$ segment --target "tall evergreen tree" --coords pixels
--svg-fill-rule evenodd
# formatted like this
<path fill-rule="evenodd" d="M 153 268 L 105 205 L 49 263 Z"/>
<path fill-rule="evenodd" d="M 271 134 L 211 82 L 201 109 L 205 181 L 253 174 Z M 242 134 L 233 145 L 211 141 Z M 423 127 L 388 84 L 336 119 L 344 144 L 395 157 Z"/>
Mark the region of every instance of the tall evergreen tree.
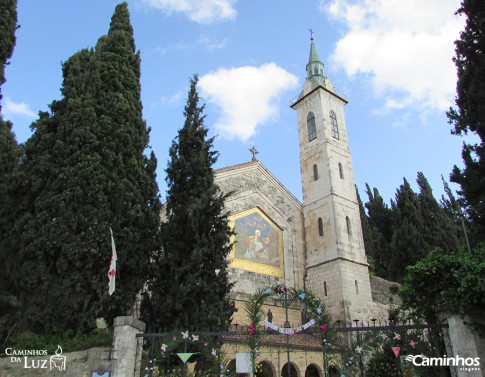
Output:
<path fill-rule="evenodd" d="M 15 31 L 17 28 L 17 0 L 0 0 L 0 103 L 2 99 L 1 87 L 6 80 L 5 75 L 5 68 L 12 55 L 16 41 Z M 1 102 L 0 104 L 0 114 L 1 112 Z"/>
<path fill-rule="evenodd" d="M 15 136 L 12 130 L 12 123 L 3 119 L 1 102 L 2 98 L 1 87 L 5 82 L 5 68 L 13 53 L 16 39 L 15 34 L 17 27 L 17 0 L 0 0 L 0 260 L 4 261 L 0 265 L 0 317 L 0 342 L 8 333 L 12 329 L 13 325 L 12 315 L 15 311 L 15 299 L 12 295 L 12 287 L 11 283 L 7 277 L 7 268 L 5 261 L 7 257 L 6 252 L 6 235 L 15 217 L 17 211 L 17 207 L 14 200 L 16 196 L 13 184 L 17 177 L 20 154 L 20 149 Z"/>
<path fill-rule="evenodd" d="M 22 301 L 25 324 L 35 330 L 44 331 L 57 327 L 83 331 L 91 329 L 96 318 L 102 316 L 109 320 L 132 309 L 137 294 L 144 287 L 150 254 L 158 245 L 159 214 L 160 206 L 155 175 L 156 160 L 153 154 L 148 158 L 143 154 L 148 145 L 148 133 L 141 112 L 139 55 L 135 50 L 127 6 L 124 2 L 116 7 L 108 35 L 101 38 L 95 50 L 82 50 L 63 64 L 63 98 L 50 104 L 51 113 L 41 113 L 39 120 L 33 124 L 34 134 L 26 143 L 23 165 L 25 196 L 25 210 L 12 231 L 19 242 L 10 245 L 12 273 L 16 278 L 18 292 Z M 120 279 L 113 297 L 108 296 L 107 274 L 111 253 L 109 230 L 110 226 L 114 232 L 118 254 L 118 268 Z"/>
<path fill-rule="evenodd" d="M 467 17 L 465 29 L 455 43 L 456 56 L 454 60 L 457 68 L 458 80 L 457 85 L 456 108 L 450 108 L 447 114 L 449 121 L 454 127 L 452 133 L 459 135 L 471 132 L 479 136 L 479 142 L 472 144 L 464 143 L 462 152 L 462 156 L 464 165 L 463 169 L 454 166 L 451 176 L 451 181 L 458 183 L 461 187 L 459 194 L 474 231 L 476 241 L 485 239 L 485 103 L 485 3 L 481 0 L 463 0 L 457 13 Z"/>
<path fill-rule="evenodd" d="M 388 270 L 390 279 L 398 282 L 402 282 L 405 267 L 414 264 L 420 259 L 426 255 L 427 250 L 427 246 L 423 238 L 424 221 L 421 214 L 419 200 L 417 195 L 412 189 L 408 181 L 404 178 L 404 182 L 396 192 L 395 202 L 391 202 L 392 210 L 394 214 L 394 230 L 391 243 L 391 253 Z"/>
<path fill-rule="evenodd" d="M 445 195 L 442 195 L 440 202 L 440 205 L 449 218 L 451 219 L 455 226 L 457 238 L 460 245 L 465 245 L 467 249 L 471 249 L 469 244 L 468 233 L 469 224 L 466 220 L 462 212 L 459 202 L 456 198 L 448 182 L 441 176 L 443 184 Z"/>
<path fill-rule="evenodd" d="M 368 184 L 366 184 L 366 192 L 369 200 L 365 205 L 368 215 L 368 220 L 371 230 L 373 246 L 372 250 L 374 253 L 373 257 L 376 275 L 383 278 L 388 278 L 388 272 L 390 256 L 390 243 L 392 239 L 393 225 L 393 217 L 391 211 L 376 188 L 375 187 L 372 191 Z"/>
<path fill-rule="evenodd" d="M 365 210 L 364 205 L 361 199 L 358 189 L 356 188 L 358 203 L 359 203 L 360 221 L 361 221 L 364 244 L 370 271 L 375 273 L 375 259 L 376 251 L 375 246 L 374 237 L 371 226 L 370 227 L 368 216 Z"/>
<path fill-rule="evenodd" d="M 230 251 L 230 240 L 231 232 L 224 204 L 227 195 L 222 193 L 214 181 L 212 165 L 216 162 L 218 154 L 213 148 L 213 138 L 207 138 L 208 131 L 204 124 L 204 105 L 199 104 L 200 99 L 196 87 L 198 79 L 195 75 L 190 82 L 190 89 L 184 113 L 186 119 L 170 149 L 170 160 L 166 169 L 168 186 L 166 210 L 166 221 L 162 226 L 163 251 L 153 257 L 154 262 L 153 271 L 143 305 L 144 318 L 153 329 L 176 329 L 223 330 L 228 328 L 235 307 L 228 297 L 232 285 L 229 281 L 227 256 Z"/>
<path fill-rule="evenodd" d="M 418 196 L 423 224 L 422 236 L 425 243 L 426 253 L 432 249 L 438 247 L 447 253 L 454 252 L 463 245 L 459 241 L 457 234 L 457 230 L 453 218 L 449 216 L 432 194 L 432 189 L 423 173 L 418 171 L 417 178 L 417 183 L 420 190 Z"/>

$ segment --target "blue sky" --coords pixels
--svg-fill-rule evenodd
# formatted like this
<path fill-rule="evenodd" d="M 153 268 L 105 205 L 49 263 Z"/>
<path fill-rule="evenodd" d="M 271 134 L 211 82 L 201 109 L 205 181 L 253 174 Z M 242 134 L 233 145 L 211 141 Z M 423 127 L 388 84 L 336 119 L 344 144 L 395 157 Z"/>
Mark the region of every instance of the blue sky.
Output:
<path fill-rule="evenodd" d="M 289 101 L 299 94 L 305 78 L 310 42 L 310 28 L 314 31 L 315 44 L 325 67 L 325 72 L 337 90 L 347 98 L 346 117 L 356 182 L 362 197 L 366 202 L 365 183 L 377 188 L 387 202 L 405 177 L 415 186 L 416 173 L 421 170 L 431 183 L 436 197 L 442 194 L 441 175 L 447 178 L 454 164 L 461 165 L 462 138 L 451 135 L 445 112 L 454 101 L 457 73 L 453 64 L 454 42 L 463 28 L 464 19 L 454 15 L 460 0 L 264 0 L 128 0 L 137 49 L 141 52 L 143 118 L 152 129 L 150 144 L 158 157 L 158 181 L 163 198 L 166 190 L 165 177 L 169 146 L 184 122 L 183 113 L 190 77 L 196 72 L 200 78 L 199 90 L 206 104 L 206 125 L 216 137 L 215 148 L 221 153 L 215 168 L 246 162 L 252 158 L 249 150 L 254 144 L 259 152 L 258 158 L 296 197 L 301 198 L 301 189 L 296 114 L 289 106 Z M 2 87 L 4 117 L 13 121 L 18 142 L 24 142 L 30 135 L 29 127 L 39 110 L 45 111 L 53 100 L 59 98 L 62 79 L 61 64 L 80 49 L 95 46 L 97 39 L 108 31 L 111 16 L 118 1 L 108 0 L 67 1 L 63 0 L 28 1 L 19 0 L 17 42 L 13 56 L 6 72 L 7 83 Z"/>

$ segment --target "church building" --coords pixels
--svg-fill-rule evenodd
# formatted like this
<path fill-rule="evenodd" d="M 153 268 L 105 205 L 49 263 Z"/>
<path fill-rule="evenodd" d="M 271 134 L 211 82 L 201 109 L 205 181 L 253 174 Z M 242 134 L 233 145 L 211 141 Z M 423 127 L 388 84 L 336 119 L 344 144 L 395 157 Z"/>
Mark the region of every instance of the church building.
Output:
<path fill-rule="evenodd" d="M 324 65 L 320 59 L 312 37 L 309 58 L 306 68 L 306 80 L 300 93 L 290 106 L 296 111 L 299 142 L 303 203 L 299 200 L 255 157 L 257 152 L 253 149 L 253 161 L 215 170 L 216 182 L 223 192 L 233 192 L 226 203 L 235 232 L 233 249 L 230 255 L 231 278 L 235 283 L 232 293 L 238 312 L 234 315 L 233 324 L 247 324 L 243 308 L 244 304 L 256 290 L 275 285 L 282 285 L 299 290 L 307 289 L 323 300 L 332 319 L 348 325 L 355 320 L 367 321 L 383 312 L 384 306 L 373 302 L 368 265 L 364 246 L 360 215 L 346 125 L 344 108 L 347 102 L 334 88 L 331 82 L 324 74 Z M 272 322 L 277 325 L 284 324 L 284 308 L 270 302 L 263 309 L 272 311 Z M 304 323 L 301 307 L 291 306 L 290 323 L 295 327 Z"/>

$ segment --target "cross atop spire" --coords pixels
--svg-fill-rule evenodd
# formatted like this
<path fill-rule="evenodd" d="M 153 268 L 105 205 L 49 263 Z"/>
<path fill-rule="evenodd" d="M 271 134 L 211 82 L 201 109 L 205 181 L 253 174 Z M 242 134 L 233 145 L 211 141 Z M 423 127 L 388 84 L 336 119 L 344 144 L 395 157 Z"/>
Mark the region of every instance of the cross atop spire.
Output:
<path fill-rule="evenodd" d="M 314 37 L 313 39 L 313 35 L 314 33 L 312 29 L 307 29 L 309 30 L 311 34 L 311 39 L 310 37 L 311 41 L 313 41 Z"/>
<path fill-rule="evenodd" d="M 257 159 L 256 160 L 256 155 L 259 154 L 259 153 L 254 146 L 250 149 L 249 150 L 252 154 L 252 161 L 256 161 Z"/>

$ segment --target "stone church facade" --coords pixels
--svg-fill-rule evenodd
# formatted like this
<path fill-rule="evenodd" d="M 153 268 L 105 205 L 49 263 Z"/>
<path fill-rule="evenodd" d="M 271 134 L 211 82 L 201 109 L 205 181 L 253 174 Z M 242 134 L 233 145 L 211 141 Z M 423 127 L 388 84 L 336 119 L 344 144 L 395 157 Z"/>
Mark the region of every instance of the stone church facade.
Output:
<path fill-rule="evenodd" d="M 299 200 L 256 158 L 249 162 L 215 170 L 216 182 L 223 192 L 233 192 L 225 204 L 231 215 L 231 225 L 235 228 L 234 246 L 230 256 L 231 277 L 235 284 L 232 294 L 238 309 L 232 320 L 233 324 L 247 324 L 243 307 L 248 298 L 259 289 L 278 284 L 299 290 L 308 289 L 322 299 L 333 320 L 349 324 L 356 319 L 367 321 L 373 318 L 385 316 L 386 306 L 373 301 L 368 267 L 363 240 L 360 216 L 346 126 L 344 107 L 348 102 L 337 93 L 329 79 L 324 74 L 324 66 L 319 57 L 312 38 L 306 78 L 302 91 L 291 106 L 297 112 L 303 203 Z M 273 315 L 272 322 L 279 326 L 285 321 L 284 309 L 271 300 L 263 309 L 266 313 L 270 308 Z M 294 328 L 304 323 L 301 308 L 294 304 L 290 311 L 290 323 Z"/>

